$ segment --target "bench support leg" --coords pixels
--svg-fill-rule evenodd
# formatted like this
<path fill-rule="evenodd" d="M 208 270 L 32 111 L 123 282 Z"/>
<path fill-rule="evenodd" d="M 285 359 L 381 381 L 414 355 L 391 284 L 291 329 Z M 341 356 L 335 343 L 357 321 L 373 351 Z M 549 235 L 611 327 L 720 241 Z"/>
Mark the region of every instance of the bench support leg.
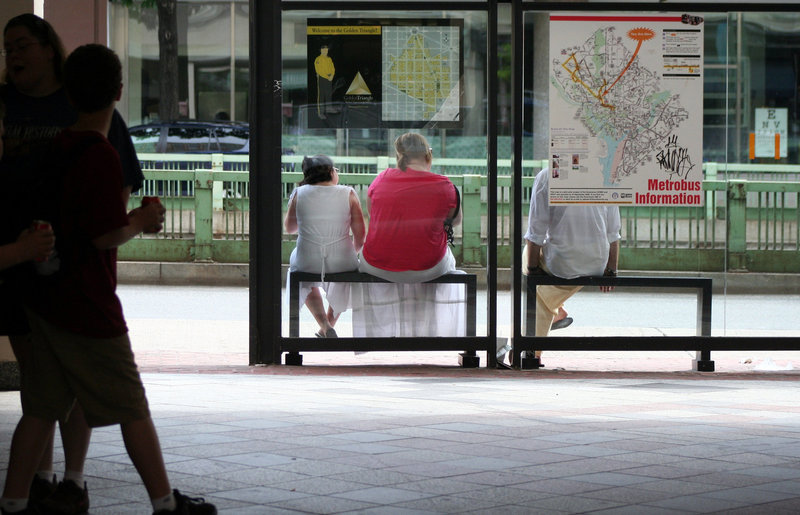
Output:
<path fill-rule="evenodd" d="M 534 352 L 530 351 L 523 351 L 521 354 L 520 365 L 520 369 L 523 370 L 538 369 L 544 367 L 544 366 L 541 362 L 540 358 L 536 357 Z"/>
<path fill-rule="evenodd" d="M 284 361 L 285 365 L 296 366 L 302 366 L 303 362 L 303 356 L 298 352 L 289 352 L 285 354 Z"/>
<path fill-rule="evenodd" d="M 476 351 L 465 351 L 459 355 L 459 363 L 462 368 L 478 368 L 480 365 L 480 358 L 477 356 Z"/>
<path fill-rule="evenodd" d="M 693 367 L 695 371 L 710 372 L 715 372 L 715 362 L 711 359 L 711 355 L 710 351 L 705 350 L 705 351 L 696 351 L 696 357 L 693 361 Z"/>

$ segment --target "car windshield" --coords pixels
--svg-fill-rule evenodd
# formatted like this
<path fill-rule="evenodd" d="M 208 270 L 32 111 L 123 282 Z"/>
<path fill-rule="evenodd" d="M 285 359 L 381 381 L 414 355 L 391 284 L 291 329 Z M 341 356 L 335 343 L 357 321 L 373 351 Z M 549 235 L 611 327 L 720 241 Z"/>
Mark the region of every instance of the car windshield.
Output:
<path fill-rule="evenodd" d="M 131 137 L 135 148 L 137 152 L 154 153 L 158 151 L 158 145 L 161 131 L 159 127 L 141 127 L 130 130 Z"/>
<path fill-rule="evenodd" d="M 240 150 L 247 145 L 249 136 L 249 130 L 242 128 L 218 128 L 216 131 L 220 151 L 225 152 L 237 151 Z"/>
<path fill-rule="evenodd" d="M 166 152 L 171 153 L 219 151 L 217 143 L 210 138 L 209 129 L 204 127 L 170 127 L 168 130 Z"/>
<path fill-rule="evenodd" d="M 136 151 L 142 153 L 247 153 L 249 149 L 249 126 L 245 123 L 233 122 L 229 125 L 220 123 L 189 120 L 164 123 L 156 123 L 131 127 L 130 132 Z"/>

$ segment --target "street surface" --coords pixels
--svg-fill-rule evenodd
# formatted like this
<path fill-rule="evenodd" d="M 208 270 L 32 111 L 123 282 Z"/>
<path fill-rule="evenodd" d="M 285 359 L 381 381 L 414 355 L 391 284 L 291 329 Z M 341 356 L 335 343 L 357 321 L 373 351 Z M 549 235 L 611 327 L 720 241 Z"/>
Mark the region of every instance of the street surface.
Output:
<path fill-rule="evenodd" d="M 145 370 L 148 366 L 197 364 L 246 365 L 249 360 L 249 288 L 242 287 L 120 285 L 119 291 L 138 361 Z M 694 293 L 643 293 L 639 290 L 618 290 L 605 294 L 587 287 L 568 301 L 566 308 L 575 321 L 571 327 L 555 332 L 552 336 L 671 335 L 695 335 L 696 297 Z M 800 337 L 800 319 L 797 315 L 799 295 L 714 295 L 712 325 L 712 335 Z M 550 351 L 542 358 L 548 368 L 564 368 L 568 370 L 612 370 L 617 371 L 690 370 L 695 353 L 682 351 L 634 351 L 604 352 Z M 456 365 L 457 352 L 374 352 L 356 356 L 351 352 L 304 353 L 304 365 L 431 364 Z M 718 371 L 747 371 L 800 370 L 800 351 L 721 351 L 712 353 Z M 510 335 L 511 298 L 507 292 L 501 292 L 498 299 L 498 331 L 500 338 Z M 486 334 L 486 295 L 479 292 L 478 307 L 478 332 Z M 317 328 L 307 309 L 301 310 L 301 336 L 311 336 Z M 344 313 L 336 328 L 342 338 L 351 334 L 349 313 Z"/>

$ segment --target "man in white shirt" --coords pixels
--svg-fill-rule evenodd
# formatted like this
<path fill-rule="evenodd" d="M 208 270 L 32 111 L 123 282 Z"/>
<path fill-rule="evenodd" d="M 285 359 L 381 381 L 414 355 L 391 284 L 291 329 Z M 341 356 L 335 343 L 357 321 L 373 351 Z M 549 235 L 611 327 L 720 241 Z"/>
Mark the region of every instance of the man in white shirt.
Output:
<path fill-rule="evenodd" d="M 550 206 L 548 198 L 549 169 L 544 169 L 536 175 L 531 196 L 528 229 L 525 235 L 526 245 L 524 260 L 527 275 L 551 275 L 568 279 L 586 276 L 616 276 L 621 224 L 618 206 L 597 205 L 577 206 Z M 568 286 L 542 285 L 537 287 L 536 304 L 536 336 L 547 336 L 555 317 L 566 300 L 582 288 L 582 286 Z M 614 287 L 601 287 L 602 291 L 611 291 Z M 540 351 L 536 351 L 536 357 L 540 357 Z"/>

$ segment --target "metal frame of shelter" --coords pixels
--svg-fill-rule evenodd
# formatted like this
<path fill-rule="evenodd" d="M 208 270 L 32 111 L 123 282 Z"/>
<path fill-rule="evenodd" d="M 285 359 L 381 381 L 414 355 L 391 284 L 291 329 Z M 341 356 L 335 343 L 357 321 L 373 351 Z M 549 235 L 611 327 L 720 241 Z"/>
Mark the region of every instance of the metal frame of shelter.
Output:
<path fill-rule="evenodd" d="M 266 2 L 251 0 L 251 34 L 269 34 L 269 37 L 251 37 L 251 99 L 251 127 L 254 138 L 250 156 L 251 170 L 267 171 L 281 169 L 281 33 L 282 13 L 293 10 L 346 11 L 414 11 L 441 11 L 452 10 L 485 12 L 487 16 L 487 70 L 497 70 L 497 0 L 469 2 L 423 2 L 284 1 Z M 282 353 L 295 351 L 352 350 L 352 346 L 373 350 L 419 350 L 425 348 L 424 341 L 431 342 L 432 338 L 348 338 L 326 343 L 323 339 L 288 337 L 282 336 L 281 300 L 281 234 L 280 175 L 276 173 L 261 173 L 252 177 L 251 198 L 250 335 L 250 364 L 280 364 Z M 487 366 L 495 367 L 496 332 L 497 266 L 496 249 L 497 233 L 496 222 L 488 224 L 487 280 L 487 333 L 483 336 L 437 337 L 430 350 L 452 350 L 487 351 Z M 496 102 L 487 102 L 488 217 L 496 216 L 496 194 L 497 133 L 495 124 L 488 121 L 496 120 Z M 486 78 L 487 98 L 497 98 L 497 76 L 490 73 Z"/>
<path fill-rule="evenodd" d="M 796 338 L 708 336 L 709 335 L 644 337 L 638 336 L 610 336 L 542 338 L 522 334 L 523 298 L 523 279 L 518 265 L 521 261 L 522 248 L 518 244 L 514 249 L 512 261 L 513 291 L 513 342 L 526 349 L 599 351 L 610 350 L 696 350 L 695 369 L 701 371 L 714 371 L 714 364 L 710 353 L 714 350 L 800 350 L 800 342 Z M 529 12 L 606 11 L 648 13 L 683 12 L 701 13 L 798 11 L 797 4 L 745 4 L 657 3 L 591 3 L 533 2 L 514 0 L 512 4 L 513 77 L 521 78 L 523 73 L 523 60 L 520 56 L 523 48 L 524 15 Z M 514 227 L 513 235 L 523 235 L 521 185 L 521 161 L 516 157 L 522 155 L 522 116 L 513 118 L 513 158 L 512 162 Z M 513 79 L 514 113 L 521 113 L 523 106 L 523 80 Z"/>
<path fill-rule="evenodd" d="M 436 350 L 473 348 L 487 351 L 487 366 L 494 367 L 497 336 L 497 212 L 497 126 L 498 105 L 497 56 L 498 4 L 511 4 L 512 36 L 513 113 L 523 113 L 523 89 L 524 15 L 530 12 L 583 11 L 654 12 L 700 12 L 797 11 L 797 4 L 773 4 L 605 3 L 533 2 L 517 0 L 403 2 L 321 1 L 272 1 L 250 0 L 251 26 L 251 134 L 250 169 L 260 172 L 251 176 L 250 283 L 250 364 L 279 364 L 283 352 L 305 350 L 342 350 L 347 341 L 362 348 L 385 350 L 387 343 L 376 343 L 376 339 L 355 338 L 329 343 L 311 338 L 283 337 L 282 332 L 281 223 L 280 178 L 282 122 L 281 51 L 282 19 L 283 12 L 316 10 L 330 12 L 347 11 L 438 10 L 481 11 L 487 14 L 487 141 L 488 186 L 487 191 L 487 330 L 484 336 L 436 339 Z M 800 350 L 800 342 L 792 338 L 701 336 L 673 337 L 565 337 L 545 339 L 522 335 L 523 281 L 520 273 L 521 245 L 515 245 L 512 260 L 512 339 L 527 348 L 550 350 L 695 350 L 699 351 L 752 349 L 771 350 Z M 522 223 L 522 173 L 523 117 L 513 115 L 512 192 L 513 218 L 512 241 L 520 241 L 524 230 Z M 420 350 L 420 338 L 391 338 L 391 348 L 397 350 Z"/>

